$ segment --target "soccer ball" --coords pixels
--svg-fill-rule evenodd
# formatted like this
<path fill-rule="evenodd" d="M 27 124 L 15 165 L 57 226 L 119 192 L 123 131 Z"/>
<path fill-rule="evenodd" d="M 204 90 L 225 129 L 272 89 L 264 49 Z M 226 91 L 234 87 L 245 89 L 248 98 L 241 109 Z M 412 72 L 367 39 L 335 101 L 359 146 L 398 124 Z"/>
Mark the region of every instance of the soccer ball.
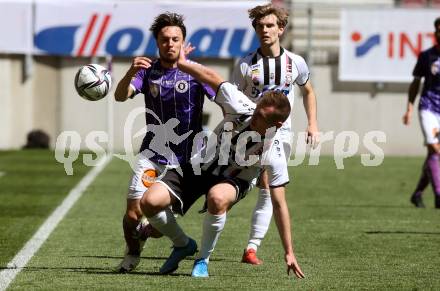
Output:
<path fill-rule="evenodd" d="M 112 80 L 109 71 L 105 68 L 97 64 L 88 64 L 80 68 L 76 74 L 75 79 L 75 88 L 78 94 L 83 98 L 90 101 L 96 101 L 101 99 L 106 96 L 109 91 L 111 87 Z"/>

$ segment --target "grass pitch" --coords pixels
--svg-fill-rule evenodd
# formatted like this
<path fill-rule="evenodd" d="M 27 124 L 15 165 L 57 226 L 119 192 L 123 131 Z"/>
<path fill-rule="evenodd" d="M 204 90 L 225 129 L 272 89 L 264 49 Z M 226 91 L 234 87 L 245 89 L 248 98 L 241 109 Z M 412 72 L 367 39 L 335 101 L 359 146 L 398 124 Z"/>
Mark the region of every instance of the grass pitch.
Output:
<path fill-rule="evenodd" d="M 307 278 L 300 281 L 286 275 L 281 244 L 273 222 L 258 254 L 265 263 L 260 266 L 249 266 L 239 262 L 247 240 L 251 212 L 256 202 L 256 191 L 252 192 L 229 212 L 226 225 L 210 263 L 210 279 L 195 279 L 190 277 L 192 258 L 184 260 L 173 276 L 159 276 L 158 270 L 170 252 L 171 243 L 165 238 L 148 240 L 139 266 L 133 274 L 113 274 L 113 269 L 121 261 L 124 248 L 121 225 L 121 220 L 125 207 L 125 195 L 130 175 L 129 165 L 115 158 L 88 189 L 25 268 L 10 286 L 10 290 L 128 290 L 185 290 L 196 289 L 227 290 L 358 289 L 440 289 L 440 276 L 438 270 L 440 263 L 440 210 L 433 209 L 433 195 L 429 188 L 424 195 L 427 209 L 415 209 L 409 202 L 409 196 L 417 181 L 423 158 L 386 158 L 382 166 L 369 168 L 361 166 L 360 157 L 345 160 L 345 170 L 337 170 L 332 158 L 322 158 L 319 166 L 303 166 L 289 168 L 292 180 L 288 186 L 287 195 L 293 223 L 293 233 L 297 258 Z M 6 176 L 0 178 L 2 231 L 0 235 L 1 248 L 0 259 L 2 268 L 44 219 L 48 209 L 41 211 L 38 202 L 29 201 L 25 209 L 13 211 L 11 205 L 21 205 L 23 201 L 11 194 L 19 187 L 21 180 L 2 181 Z M 67 178 L 59 166 L 36 154 L 33 168 L 26 167 L 27 162 L 23 152 L 0 153 L 0 171 L 6 171 L 12 161 L 22 160 L 24 164 L 15 171 L 30 175 L 51 169 L 59 175 L 59 189 L 50 186 L 55 182 L 44 175 L 36 175 L 34 183 L 40 187 L 24 187 L 30 195 L 46 192 L 38 190 L 45 185 L 57 199 L 50 199 L 44 195 L 40 198 L 59 202 L 74 184 L 72 179 L 79 179 L 85 170 L 82 165 L 74 165 L 79 175 Z M 187 233 L 200 242 L 203 215 L 197 213 L 203 201 L 199 200 L 185 217 L 179 218 L 179 222 Z M 29 225 L 22 230 L 20 224 L 5 229 L 4 224 L 20 218 Z M 18 230 L 23 233 L 19 241 L 13 237 Z"/>

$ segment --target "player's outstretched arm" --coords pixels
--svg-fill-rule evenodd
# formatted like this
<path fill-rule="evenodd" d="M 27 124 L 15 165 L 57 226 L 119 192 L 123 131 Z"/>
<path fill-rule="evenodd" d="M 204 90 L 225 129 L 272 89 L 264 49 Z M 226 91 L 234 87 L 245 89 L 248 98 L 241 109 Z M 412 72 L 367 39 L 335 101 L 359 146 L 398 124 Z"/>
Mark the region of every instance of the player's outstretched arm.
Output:
<path fill-rule="evenodd" d="M 122 102 L 126 100 L 134 94 L 134 89 L 129 85 L 132 79 L 138 71 L 142 68 L 148 69 L 151 65 L 151 59 L 144 57 L 137 57 L 133 59 L 131 66 L 123 78 L 119 82 L 116 88 L 114 95 L 116 101 Z"/>
<path fill-rule="evenodd" d="M 305 85 L 300 87 L 303 98 L 303 102 L 308 121 L 306 143 L 312 145 L 314 148 L 319 142 L 319 135 L 317 121 L 317 103 L 315 94 L 312 86 L 310 82 L 311 81 L 307 81 Z"/>
<path fill-rule="evenodd" d="M 291 235 L 290 222 L 290 217 L 289 212 L 285 198 L 285 187 L 283 186 L 281 187 L 271 188 L 271 197 L 272 201 L 275 220 L 283 246 L 285 253 L 285 259 L 287 266 L 287 274 L 289 274 L 292 270 L 297 278 L 303 278 L 305 277 L 298 263 L 294 254 Z"/>
<path fill-rule="evenodd" d="M 419 90 L 421 79 L 419 78 L 414 78 L 412 82 L 409 87 L 408 94 L 408 99 L 407 108 L 405 113 L 403 117 L 403 121 L 404 125 L 409 125 L 410 123 L 414 105 L 415 100 L 417 96 Z"/>
<path fill-rule="evenodd" d="M 225 81 L 218 73 L 211 69 L 207 67 L 196 63 L 186 61 L 186 54 L 187 54 L 194 49 L 190 44 L 187 46 L 182 46 L 180 52 L 179 59 L 177 65 L 180 70 L 189 74 L 197 80 L 202 83 L 209 85 L 213 90 L 217 91 L 219 85 Z"/>

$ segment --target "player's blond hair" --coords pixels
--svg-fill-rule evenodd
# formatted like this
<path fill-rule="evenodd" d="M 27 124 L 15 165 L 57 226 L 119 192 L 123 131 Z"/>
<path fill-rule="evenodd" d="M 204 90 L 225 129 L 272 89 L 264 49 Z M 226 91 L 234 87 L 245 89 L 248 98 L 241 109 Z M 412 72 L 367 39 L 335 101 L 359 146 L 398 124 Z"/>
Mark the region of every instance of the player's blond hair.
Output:
<path fill-rule="evenodd" d="M 289 14 L 287 10 L 281 7 L 274 6 L 273 4 L 266 4 L 268 5 L 263 5 L 257 6 L 249 10 L 248 9 L 249 17 L 252 21 L 252 25 L 255 29 L 258 22 L 259 20 L 264 17 L 271 14 L 275 15 L 277 18 L 277 23 L 280 28 L 284 28 L 287 26 Z"/>
<path fill-rule="evenodd" d="M 270 91 L 266 91 L 262 96 L 258 102 L 258 107 L 272 107 L 275 109 L 269 117 L 270 121 L 281 122 L 285 122 L 290 115 L 291 109 L 290 103 L 286 95 L 280 91 L 272 90 Z"/>

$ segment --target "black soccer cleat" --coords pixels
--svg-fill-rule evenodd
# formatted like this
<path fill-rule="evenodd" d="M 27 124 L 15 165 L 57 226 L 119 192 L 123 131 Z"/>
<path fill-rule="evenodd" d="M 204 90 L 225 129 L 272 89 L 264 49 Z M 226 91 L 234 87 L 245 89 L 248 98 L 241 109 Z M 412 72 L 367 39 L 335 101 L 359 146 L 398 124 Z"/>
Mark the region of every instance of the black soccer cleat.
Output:
<path fill-rule="evenodd" d="M 412 195 L 410 201 L 411 203 L 415 205 L 415 207 L 420 208 L 425 208 L 425 206 L 423 202 L 422 197 L 418 195 Z"/>
<path fill-rule="evenodd" d="M 440 196 L 436 195 L 435 198 L 435 208 L 440 209 Z"/>

